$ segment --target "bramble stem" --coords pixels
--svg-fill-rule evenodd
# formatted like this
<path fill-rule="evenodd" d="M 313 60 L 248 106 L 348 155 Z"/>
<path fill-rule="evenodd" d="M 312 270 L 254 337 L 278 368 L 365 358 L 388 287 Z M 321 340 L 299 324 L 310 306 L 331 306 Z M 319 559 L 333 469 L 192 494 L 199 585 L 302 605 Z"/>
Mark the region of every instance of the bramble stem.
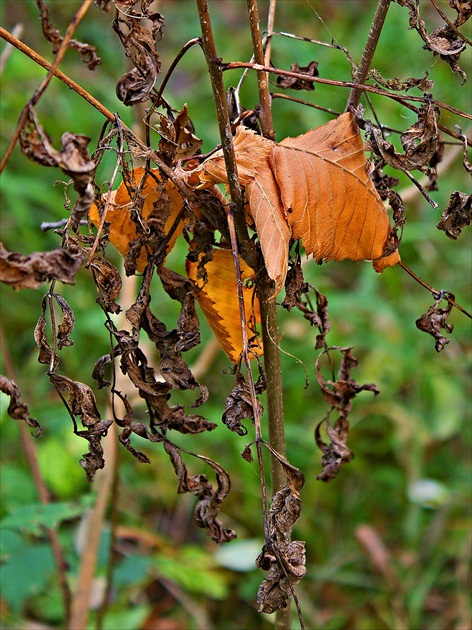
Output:
<path fill-rule="evenodd" d="M 364 84 L 368 74 L 370 67 L 380 36 L 390 4 L 390 0 L 379 0 L 369 33 L 362 57 L 354 77 L 354 81 L 359 84 Z M 352 87 L 346 107 L 346 111 L 358 105 L 363 90 L 359 87 Z"/>

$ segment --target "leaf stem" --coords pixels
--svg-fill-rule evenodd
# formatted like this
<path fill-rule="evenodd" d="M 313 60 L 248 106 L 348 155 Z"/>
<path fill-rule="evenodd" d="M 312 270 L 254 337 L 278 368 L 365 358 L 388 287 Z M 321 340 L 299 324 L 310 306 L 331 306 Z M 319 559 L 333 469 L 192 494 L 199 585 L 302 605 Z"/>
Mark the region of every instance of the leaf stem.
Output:
<path fill-rule="evenodd" d="M 365 83 L 370 67 L 380 36 L 390 4 L 390 0 L 379 0 L 369 33 L 362 57 L 354 77 L 355 82 L 359 84 Z M 346 106 L 346 111 L 358 105 L 363 90 L 359 87 L 352 87 Z"/>

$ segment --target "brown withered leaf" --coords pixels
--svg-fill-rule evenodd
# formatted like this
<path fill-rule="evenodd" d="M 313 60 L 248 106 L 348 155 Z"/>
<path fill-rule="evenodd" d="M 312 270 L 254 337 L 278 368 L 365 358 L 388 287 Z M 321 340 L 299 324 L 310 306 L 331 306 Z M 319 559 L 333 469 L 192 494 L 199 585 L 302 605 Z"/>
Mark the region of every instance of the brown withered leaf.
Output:
<path fill-rule="evenodd" d="M 23 289 L 39 289 L 43 283 L 55 280 L 68 284 L 74 284 L 76 274 L 80 268 L 84 259 L 84 254 L 80 251 L 67 250 L 60 248 L 45 252 L 35 252 L 27 256 L 14 252 L 8 252 L 0 242 L 0 281 L 11 286 L 14 290 Z"/>
<path fill-rule="evenodd" d="M 462 229 L 470 225 L 472 221 L 472 195 L 468 195 L 464 192 L 454 191 L 450 197 L 448 206 L 442 214 L 441 220 L 436 226 L 439 230 L 443 230 L 450 239 L 456 240 L 460 235 Z"/>
<path fill-rule="evenodd" d="M 313 91 L 315 88 L 313 81 L 306 80 L 302 78 L 298 78 L 287 76 L 278 76 L 277 77 L 277 87 L 288 88 L 299 90 Z M 300 67 L 298 63 L 292 64 L 290 68 L 291 72 L 303 74 L 313 77 L 318 77 L 318 61 L 311 61 L 307 67 Z"/>
<path fill-rule="evenodd" d="M 131 106 L 149 99 L 150 93 L 160 72 L 161 64 L 156 47 L 156 38 L 161 36 L 161 31 L 164 21 L 163 16 L 157 12 L 149 13 L 148 9 L 151 1 L 147 0 L 141 3 L 141 12 L 136 11 L 133 6 L 137 3 L 130 3 L 125 0 L 114 0 L 119 11 L 112 24 L 124 47 L 126 56 L 130 58 L 135 67 L 120 78 L 116 87 L 117 97 L 126 105 Z M 150 22 L 151 28 L 146 27 Z"/>
<path fill-rule="evenodd" d="M 151 245 L 163 248 L 162 257 L 172 249 L 177 238 L 181 234 L 184 224 L 180 216 L 184 205 L 184 200 L 173 183 L 169 181 L 162 183 L 159 169 L 151 169 L 147 174 L 144 168 L 138 167 L 131 172 L 128 183 L 123 182 L 116 191 L 112 191 L 109 195 L 104 195 L 104 202 L 106 210 L 105 220 L 110 223 L 109 239 L 113 246 L 124 256 L 128 254 L 133 243 L 137 243 L 136 250 L 135 265 L 136 271 L 143 272 L 148 262 L 148 257 L 153 253 Z M 145 226 L 154 233 L 156 243 L 150 242 L 147 250 L 143 239 L 138 239 L 138 226 Z M 98 227 L 101 221 L 101 214 L 96 204 L 92 204 L 90 211 L 90 220 Z"/>
<path fill-rule="evenodd" d="M 446 322 L 453 307 L 452 303 L 448 301 L 446 306 L 442 308 L 439 306 L 443 299 L 448 298 L 454 301 L 455 297 L 452 293 L 446 292 L 441 292 L 438 296 L 434 296 L 436 300 L 435 304 L 430 307 L 427 312 L 415 321 L 417 328 L 429 334 L 435 338 L 435 347 L 437 352 L 441 352 L 450 341 L 450 339 L 444 336 L 441 331 L 444 330 L 448 333 L 453 332 L 453 325 Z"/>
<path fill-rule="evenodd" d="M 207 534 L 217 543 L 229 542 L 237 536 L 233 530 L 225 529 L 217 517 L 221 508 L 222 503 L 228 494 L 231 486 L 229 477 L 225 470 L 216 462 L 206 457 L 195 453 L 185 452 L 207 463 L 215 472 L 218 486 L 214 489 L 203 474 L 192 477 L 188 475 L 187 469 L 180 453 L 182 449 L 165 439 L 164 447 L 170 458 L 179 482 L 178 493 L 194 492 L 199 500 L 194 510 L 194 520 L 199 527 L 206 529 Z"/>
<path fill-rule="evenodd" d="M 328 301 L 326 297 L 315 288 L 304 281 L 303 273 L 300 259 L 298 256 L 292 263 L 288 271 L 285 286 L 285 297 L 281 306 L 289 311 L 295 307 L 303 313 L 304 318 L 308 320 L 311 326 L 319 328 L 319 333 L 316 338 L 315 350 L 325 346 L 325 338 L 331 328 L 328 313 Z M 309 290 L 314 290 L 316 297 L 316 312 L 312 307 L 308 297 Z"/>
<path fill-rule="evenodd" d="M 90 266 L 94 276 L 95 285 L 98 291 L 97 303 L 107 312 L 117 314 L 121 311 L 121 307 L 116 302 L 122 287 L 122 279 L 116 267 L 103 257 L 95 256 Z"/>
<path fill-rule="evenodd" d="M 380 392 L 374 384 L 359 385 L 350 375 L 351 370 L 357 367 L 358 363 L 357 359 L 352 355 L 350 347 L 343 348 L 335 347 L 323 351 L 316 360 L 315 371 L 317 380 L 325 400 L 330 407 L 326 416 L 317 426 L 315 432 L 316 443 L 323 453 L 322 461 L 323 472 L 317 475 L 317 479 L 327 482 L 336 477 L 342 465 L 351 461 L 354 456 L 346 444 L 349 431 L 348 415 L 352 408 L 352 401 L 360 391 L 371 391 L 376 395 Z M 325 380 L 321 370 L 321 359 L 325 353 L 329 354 L 330 350 L 337 350 L 343 354 L 338 373 L 337 381 Z M 323 442 L 320 431 L 322 423 L 325 423 L 326 432 L 329 439 L 329 445 Z M 333 409 L 337 411 L 338 417 L 332 427 L 329 421 L 329 417 Z"/>
<path fill-rule="evenodd" d="M 377 272 L 398 263 L 400 259 L 397 251 L 384 257 L 389 238 L 390 228 L 388 216 L 367 172 L 367 165 L 363 142 L 353 115 L 348 112 L 320 127 L 295 138 L 287 138 L 277 145 L 241 126 L 237 128 L 234 142 L 240 182 L 246 189 L 249 211 L 259 238 L 268 274 L 275 281 L 277 293 L 283 287 L 287 272 L 288 250 L 291 238 L 300 239 L 308 255 L 313 255 L 318 262 L 348 258 L 355 260 L 374 260 Z M 212 183 L 227 182 L 222 153 L 218 151 L 200 166 L 187 175 L 190 185 L 204 187 Z"/>
<path fill-rule="evenodd" d="M 426 72 L 425 76 L 420 78 L 411 77 L 404 79 L 400 79 L 396 77 L 387 80 L 382 77 L 379 71 L 375 69 L 371 69 L 369 72 L 369 77 L 373 79 L 384 88 L 399 91 L 407 91 L 415 86 L 422 91 L 427 92 L 431 91 L 434 85 L 434 81 L 427 79 L 429 72 Z"/>
<path fill-rule="evenodd" d="M 86 473 L 87 479 L 91 481 L 96 471 L 104 467 L 103 449 L 101 445 L 101 438 L 105 436 L 113 420 L 101 420 L 92 390 L 86 385 L 59 374 L 50 373 L 49 378 L 63 400 L 66 395 L 68 399 L 67 406 L 74 424 L 74 432 L 89 442 L 89 452 L 85 454 L 80 462 Z M 86 430 L 78 430 L 75 417 L 79 417 Z"/>
<path fill-rule="evenodd" d="M 74 188 L 78 193 L 78 197 L 74 205 L 71 215 L 72 221 L 77 225 L 89 210 L 94 198 L 94 193 L 92 182 L 95 169 L 95 164 L 88 154 L 87 148 L 90 138 L 82 135 L 75 135 L 69 132 L 64 133 L 61 138 L 62 149 L 58 152 L 52 144 L 51 140 L 38 121 L 33 107 L 29 105 L 27 118 L 20 134 L 20 146 L 23 154 L 31 160 L 43 166 L 59 167 L 67 176 L 72 178 Z"/>
<path fill-rule="evenodd" d="M 22 402 L 21 398 L 21 394 L 19 389 L 15 382 L 0 374 L 0 391 L 10 397 L 10 402 L 7 411 L 10 417 L 16 420 L 22 420 L 29 426 L 36 429 L 35 437 L 40 437 L 42 430 L 40 424 L 35 418 L 31 417 L 26 403 Z"/>
<path fill-rule="evenodd" d="M 238 363 L 242 349 L 242 338 L 236 278 L 232 251 L 220 249 L 213 252 L 213 258 L 205 263 L 203 267 L 206 273 L 204 278 L 198 263 L 187 260 L 186 266 L 188 277 L 196 284 L 195 296 L 217 340 L 231 362 Z M 260 322 L 259 303 L 253 287 L 243 286 L 246 317 L 247 322 L 255 318 L 256 322 Z M 247 333 L 250 341 L 250 355 L 255 356 L 262 354 L 262 342 L 250 327 Z M 243 281 L 251 277 L 254 272 L 241 260 L 241 276 Z"/>
<path fill-rule="evenodd" d="M 399 153 L 392 144 L 383 138 L 381 130 L 366 122 L 366 132 L 370 140 L 372 148 L 385 162 L 394 168 L 401 170 L 421 170 L 428 165 L 436 152 L 439 139 L 437 124 L 438 113 L 430 102 L 421 107 L 418 117 L 418 121 L 404 132 L 401 136 L 401 140 L 405 153 Z"/>
<path fill-rule="evenodd" d="M 41 314 L 35 327 L 34 334 L 34 339 L 39 350 L 38 363 L 50 365 L 50 372 L 54 371 L 59 361 L 59 357 L 57 356 L 56 349 L 61 349 L 65 346 L 70 346 L 74 344 L 70 337 L 75 324 L 75 318 L 72 309 L 63 297 L 55 293 L 51 294 L 48 293 L 43 297 L 41 307 Z M 50 305 L 50 301 L 57 303 L 61 310 L 63 315 L 63 321 L 57 326 L 57 330 L 55 331 L 56 347 L 52 349 L 48 342 L 46 332 L 46 312 Z"/>
<path fill-rule="evenodd" d="M 238 370 L 236 374 L 236 384 L 231 393 L 226 399 L 225 410 L 222 417 L 223 422 L 230 430 L 235 432 L 241 436 L 246 435 L 248 431 L 242 422 L 247 419 L 254 421 L 255 417 L 262 417 L 263 412 L 263 408 L 258 398 L 256 398 L 258 410 L 253 408 L 253 399 L 249 385 L 240 371 Z"/>
<path fill-rule="evenodd" d="M 49 9 L 47 4 L 42 0 L 36 0 L 36 4 L 40 11 L 40 16 L 43 33 L 46 39 L 53 44 L 52 50 L 55 55 L 62 44 L 63 38 L 58 30 L 49 19 Z M 94 70 L 97 65 L 101 64 L 101 60 L 94 46 L 81 42 L 75 39 L 71 39 L 68 44 L 68 48 L 78 51 L 83 61 L 90 70 Z"/>
<path fill-rule="evenodd" d="M 289 599 L 293 594 L 293 586 L 299 582 L 306 573 L 305 560 L 305 543 L 301 541 L 290 541 L 292 527 L 299 517 L 303 505 L 299 493 L 304 483 L 304 475 L 299 469 L 292 465 L 281 455 L 267 444 L 265 444 L 273 456 L 280 462 L 287 477 L 288 483 L 274 495 L 268 515 L 267 523 L 268 527 L 268 538 L 259 556 L 256 561 L 256 565 L 269 573 L 258 589 L 257 601 L 261 612 L 271 613 L 286 607 Z"/>

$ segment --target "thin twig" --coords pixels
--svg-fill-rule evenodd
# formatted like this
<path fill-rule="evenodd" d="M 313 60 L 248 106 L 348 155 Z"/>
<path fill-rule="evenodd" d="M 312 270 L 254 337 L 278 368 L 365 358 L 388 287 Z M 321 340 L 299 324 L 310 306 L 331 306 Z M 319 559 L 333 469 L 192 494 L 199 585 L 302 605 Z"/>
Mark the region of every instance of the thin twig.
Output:
<path fill-rule="evenodd" d="M 454 31 L 457 36 L 463 40 L 470 46 L 472 46 L 472 41 L 465 36 L 465 35 L 460 32 L 453 22 L 451 22 L 447 16 L 438 5 L 435 0 L 430 0 L 436 10 L 449 27 Z"/>
<path fill-rule="evenodd" d="M 8 59 L 13 49 L 12 43 L 7 42 L 7 44 L 3 50 L 0 56 L 0 74 L 2 73 Z M 19 38 L 22 34 L 24 29 L 24 25 L 20 23 L 15 25 L 12 31 L 12 36 L 15 38 Z"/>
<path fill-rule="evenodd" d="M 420 96 L 406 95 L 399 95 L 368 84 L 361 84 L 351 81 L 341 81 L 312 76 L 305 73 L 299 73 L 280 69 L 275 67 L 246 62 L 234 61 L 236 62 L 220 63 L 223 71 L 241 68 L 247 68 L 255 70 L 261 70 L 272 73 L 277 75 L 290 77 L 321 84 L 347 88 L 356 88 L 390 98 L 399 102 L 404 106 L 418 113 L 418 108 L 411 105 L 408 101 L 424 103 L 426 98 Z M 461 117 L 472 120 L 472 115 L 460 110 L 440 101 L 433 99 L 429 99 L 431 103 L 440 108 L 451 112 Z M 457 138 L 457 134 L 449 130 L 444 130 L 450 135 Z"/>
<path fill-rule="evenodd" d="M 426 289 L 434 295 L 432 297 L 442 295 L 444 292 L 439 291 L 429 285 L 419 277 L 408 267 L 401 261 L 399 264 L 401 268 L 405 271 L 417 282 Z M 443 298 L 445 300 L 450 304 L 469 318 L 472 319 L 472 314 L 471 314 L 454 300 L 447 295 L 444 295 Z"/>
<path fill-rule="evenodd" d="M 261 70 L 257 70 L 257 78 L 259 94 L 260 109 L 260 119 L 263 136 L 274 141 L 275 137 L 270 106 L 270 95 L 268 89 L 268 76 L 267 72 Z M 247 0 L 247 5 L 249 17 L 253 47 L 254 57 L 256 64 L 265 65 L 265 59 L 261 35 L 257 0 Z"/>
<path fill-rule="evenodd" d="M 370 67 L 380 36 L 386 17 L 391 0 L 379 0 L 369 33 L 362 57 L 354 77 L 356 84 L 363 84 L 367 77 Z M 359 87 L 352 87 L 345 110 L 347 111 L 358 106 L 362 91 Z"/>

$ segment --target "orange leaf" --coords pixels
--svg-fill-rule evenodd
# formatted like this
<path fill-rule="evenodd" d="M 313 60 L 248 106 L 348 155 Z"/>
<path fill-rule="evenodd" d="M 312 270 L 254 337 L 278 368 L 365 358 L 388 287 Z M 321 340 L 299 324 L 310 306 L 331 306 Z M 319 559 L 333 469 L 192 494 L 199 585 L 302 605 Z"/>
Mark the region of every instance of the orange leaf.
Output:
<path fill-rule="evenodd" d="M 250 214 L 258 234 L 268 274 L 276 282 L 276 292 L 280 291 L 285 281 L 290 239 L 300 239 L 308 255 L 313 255 L 316 260 L 373 260 L 375 270 L 380 271 L 401 261 L 397 251 L 382 259 L 390 233 L 389 218 L 381 200 L 368 174 L 363 142 L 352 113 L 345 113 L 335 120 L 295 138 L 287 138 L 278 144 L 272 142 L 241 126 L 237 128 L 234 143 L 240 183 L 245 186 Z M 213 183 L 228 183 L 221 149 L 186 176 L 190 184 L 205 187 Z"/>
<path fill-rule="evenodd" d="M 196 298 L 215 337 L 231 362 L 237 363 L 242 349 L 242 338 L 236 278 L 232 252 L 228 250 L 214 250 L 212 259 L 205 264 L 206 279 L 200 278 L 198 272 L 198 263 L 187 260 L 186 266 L 188 276 L 200 290 L 196 292 Z M 243 293 L 245 305 L 246 320 L 248 323 L 254 311 L 256 322 L 260 323 L 260 316 L 258 300 L 254 293 L 254 288 L 243 286 Z M 261 341 L 257 338 L 253 341 L 254 333 L 248 329 L 248 336 L 250 340 L 250 347 L 252 355 L 262 355 Z M 250 278 L 255 272 L 240 259 L 242 280 Z"/>
<path fill-rule="evenodd" d="M 130 211 L 134 204 L 125 183 L 122 183 L 117 190 L 110 193 L 108 199 L 109 203 L 105 221 L 110 222 L 110 243 L 125 257 L 130 248 L 130 244 L 137 236 L 136 224 L 130 217 Z M 158 169 L 151 169 L 141 190 L 144 201 L 140 215 L 142 220 L 146 220 L 154 209 L 154 205 L 159 201 L 161 194 L 159 189 L 160 173 Z M 167 182 L 165 187 L 170 197 L 170 213 L 166 220 L 164 230 L 166 234 L 170 231 L 183 207 L 184 200 L 171 180 Z M 171 251 L 176 239 L 182 231 L 184 222 L 181 220 L 171 236 L 167 245 L 167 252 Z M 137 188 L 145 172 L 144 168 L 140 167 L 133 170 L 131 174 L 132 185 Z M 148 259 L 148 254 L 143 247 L 137 260 L 137 271 L 142 272 L 146 266 Z M 90 212 L 90 220 L 98 227 L 101 220 L 97 206 L 93 203 Z"/>

